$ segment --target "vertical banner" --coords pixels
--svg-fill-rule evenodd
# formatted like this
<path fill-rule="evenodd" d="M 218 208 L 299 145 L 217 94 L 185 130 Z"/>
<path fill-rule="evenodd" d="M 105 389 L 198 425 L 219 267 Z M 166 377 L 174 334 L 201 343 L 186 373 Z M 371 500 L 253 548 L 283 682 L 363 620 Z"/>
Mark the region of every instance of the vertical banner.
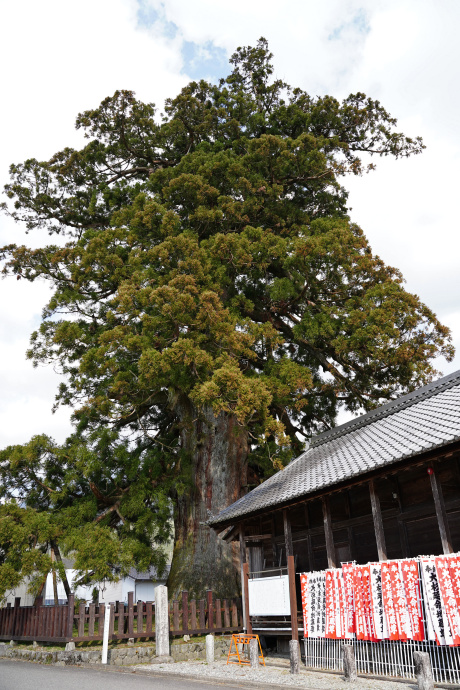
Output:
<path fill-rule="evenodd" d="M 367 631 L 367 636 L 365 639 L 369 641 L 376 641 L 373 620 L 370 574 L 370 566 L 367 565 L 362 568 L 363 575 L 362 582 L 362 591 Z"/>
<path fill-rule="evenodd" d="M 435 559 L 436 571 L 438 579 L 440 591 L 450 630 L 450 634 L 452 638 L 451 646 L 460 646 L 460 619 L 459 612 L 457 608 L 457 603 L 451 579 L 448 560 L 445 558 L 439 557 Z"/>
<path fill-rule="evenodd" d="M 412 639 L 412 632 L 410 620 L 402 577 L 400 570 L 400 562 L 396 561 L 390 562 L 390 574 L 391 586 L 399 635 L 400 640 Z"/>
<path fill-rule="evenodd" d="M 341 569 L 337 569 L 335 572 L 336 598 L 337 603 L 336 620 L 337 637 L 340 639 L 348 639 L 350 636 L 347 629 L 347 615 L 345 594 L 343 574 Z"/>
<path fill-rule="evenodd" d="M 381 563 L 370 563 L 370 577 L 372 605 L 373 623 L 375 637 L 379 640 L 388 639 L 388 631 L 385 614 L 383 599 L 381 567 Z"/>
<path fill-rule="evenodd" d="M 342 565 L 343 580 L 344 586 L 344 592 L 346 608 L 347 629 L 348 636 L 352 636 L 355 631 L 355 616 L 354 593 L 354 578 L 353 573 L 355 566 L 349 563 Z"/>
<path fill-rule="evenodd" d="M 303 618 L 304 636 L 305 638 L 309 636 L 309 630 L 308 621 L 310 606 L 309 608 L 308 591 L 308 573 L 302 573 L 300 576 L 301 591 L 301 595 Z"/>
<path fill-rule="evenodd" d="M 460 613 L 460 555 L 452 555 L 445 558 L 448 562 L 452 585 L 457 605 L 457 609 Z"/>
<path fill-rule="evenodd" d="M 326 624 L 325 637 L 331 639 L 337 639 L 336 626 L 336 597 L 334 571 L 332 570 L 327 570 L 325 574 L 326 600 Z"/>
<path fill-rule="evenodd" d="M 324 572 L 307 573 L 307 619 L 308 635 L 311 637 L 324 637 L 326 630 L 326 580 Z"/>
<path fill-rule="evenodd" d="M 424 631 L 421 604 L 421 596 L 419 584 L 418 567 L 417 561 L 407 559 L 401 562 L 401 569 L 405 591 L 408 612 L 410 618 L 412 635 L 411 640 L 420 641 L 424 640 Z"/>
<path fill-rule="evenodd" d="M 449 643 L 445 640 L 451 635 L 446 631 L 445 622 L 442 609 L 443 608 L 437 575 L 435 562 L 433 558 L 421 558 L 422 581 L 424 586 L 425 602 L 425 606 L 429 615 L 436 639 L 438 645 L 444 645 Z"/>
<path fill-rule="evenodd" d="M 356 566 L 353 572 L 353 577 L 355 612 L 356 638 L 359 640 L 368 640 L 368 635 L 365 611 L 365 601 L 363 595 L 363 576 L 362 567 Z"/>
<path fill-rule="evenodd" d="M 387 624 L 388 636 L 390 640 L 399 640 L 399 634 L 394 603 L 393 598 L 391 582 L 390 566 L 390 562 L 386 561 L 381 563 L 382 592 Z"/>

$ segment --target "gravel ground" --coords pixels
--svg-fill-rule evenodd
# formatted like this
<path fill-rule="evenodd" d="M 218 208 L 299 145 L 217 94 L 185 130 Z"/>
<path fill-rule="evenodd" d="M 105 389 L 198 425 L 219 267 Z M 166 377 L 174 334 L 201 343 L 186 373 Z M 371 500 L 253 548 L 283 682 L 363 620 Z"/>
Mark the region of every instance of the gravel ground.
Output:
<path fill-rule="evenodd" d="M 249 681 L 264 684 L 276 685 L 294 688 L 308 688 L 312 690 L 345 690 L 351 687 L 355 690 L 415 690 L 417 686 L 412 682 L 397 682 L 359 678 L 357 682 L 351 686 L 345 681 L 341 675 L 302 670 L 298 675 L 291 675 L 288 668 L 280 668 L 272 665 L 262 666 L 257 670 L 252 670 L 247 666 L 240 666 L 236 664 L 227 665 L 225 660 L 220 660 L 210 664 L 202 661 L 188 662 L 180 662 L 168 664 L 146 664 L 130 668 L 148 671 L 161 672 L 168 674 L 178 674 L 203 679 L 227 681 Z"/>

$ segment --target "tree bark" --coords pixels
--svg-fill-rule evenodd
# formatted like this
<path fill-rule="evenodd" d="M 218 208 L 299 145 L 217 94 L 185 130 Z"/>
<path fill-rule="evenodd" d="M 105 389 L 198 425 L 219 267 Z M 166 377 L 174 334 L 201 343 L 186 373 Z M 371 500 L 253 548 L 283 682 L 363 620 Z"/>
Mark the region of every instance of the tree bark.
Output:
<path fill-rule="evenodd" d="M 206 524 L 207 520 L 238 499 L 246 490 L 247 480 L 248 432 L 239 426 L 233 416 L 221 412 L 216 418 L 211 408 L 198 412 L 191 404 L 183 403 L 177 409 L 181 426 L 182 446 L 188 458 L 190 481 L 184 492 L 176 497 L 175 520 L 175 541 L 172 565 L 168 581 L 170 596 L 177 598 L 181 590 L 187 590 L 190 597 L 203 597 L 207 589 L 212 589 L 216 597 L 232 597 L 240 594 L 239 556 L 238 545 L 225 542 Z"/>
<path fill-rule="evenodd" d="M 70 600 L 71 592 L 66 573 L 65 567 L 63 564 L 63 568 L 62 580 L 64 588 L 68 601 Z M 52 540 L 51 543 L 52 552 L 54 553 L 54 557 L 55 561 L 62 564 L 62 559 L 60 551 L 57 543 Z"/>

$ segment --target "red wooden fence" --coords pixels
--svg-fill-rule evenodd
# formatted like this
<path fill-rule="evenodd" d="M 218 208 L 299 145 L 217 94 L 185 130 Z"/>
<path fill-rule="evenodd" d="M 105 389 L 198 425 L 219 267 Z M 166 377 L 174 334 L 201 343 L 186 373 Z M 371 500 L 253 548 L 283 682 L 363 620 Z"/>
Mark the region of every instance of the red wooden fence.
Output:
<path fill-rule="evenodd" d="M 83 602 L 76 609 L 73 594 L 67 605 L 43 606 L 40 600 L 37 606 L 20 607 L 20 598 L 16 598 L 14 606 L 0 609 L 0 640 L 32 641 L 43 642 L 80 642 L 102 640 L 105 614 L 107 606 L 103 604 L 86 606 Z M 181 600 L 173 600 L 169 605 L 171 636 L 198 635 L 212 633 L 230 633 L 242 631 L 242 612 L 241 599 L 214 599 L 212 591 L 208 591 L 205 599 L 188 601 L 188 592 L 182 592 Z M 109 606 L 110 616 L 109 639 L 120 640 L 131 638 L 155 639 L 155 606 L 153 602 L 133 602 L 133 592 L 129 592 L 127 605 L 122 602 L 115 602 Z"/>

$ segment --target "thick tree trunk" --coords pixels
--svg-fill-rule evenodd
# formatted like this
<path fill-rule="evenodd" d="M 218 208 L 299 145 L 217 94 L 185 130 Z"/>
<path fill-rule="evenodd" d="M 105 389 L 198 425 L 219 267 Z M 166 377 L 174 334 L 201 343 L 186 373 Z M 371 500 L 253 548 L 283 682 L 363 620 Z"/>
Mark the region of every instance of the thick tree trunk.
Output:
<path fill-rule="evenodd" d="M 239 551 L 237 546 L 225 542 L 205 523 L 208 519 L 235 501 L 246 491 L 247 479 L 248 436 L 246 431 L 238 426 L 234 417 L 223 413 L 216 417 L 210 408 L 199 413 L 191 406 L 182 405 L 179 409 L 183 447 L 187 451 L 190 464 L 190 482 L 183 494 L 177 496 L 175 514 L 175 543 L 172 565 L 168 583 L 171 597 L 175 597 L 183 590 L 187 590 L 190 597 L 203 597 L 207 589 L 212 589 L 218 597 L 229 597 L 238 595 L 240 591 L 239 574 Z"/>

